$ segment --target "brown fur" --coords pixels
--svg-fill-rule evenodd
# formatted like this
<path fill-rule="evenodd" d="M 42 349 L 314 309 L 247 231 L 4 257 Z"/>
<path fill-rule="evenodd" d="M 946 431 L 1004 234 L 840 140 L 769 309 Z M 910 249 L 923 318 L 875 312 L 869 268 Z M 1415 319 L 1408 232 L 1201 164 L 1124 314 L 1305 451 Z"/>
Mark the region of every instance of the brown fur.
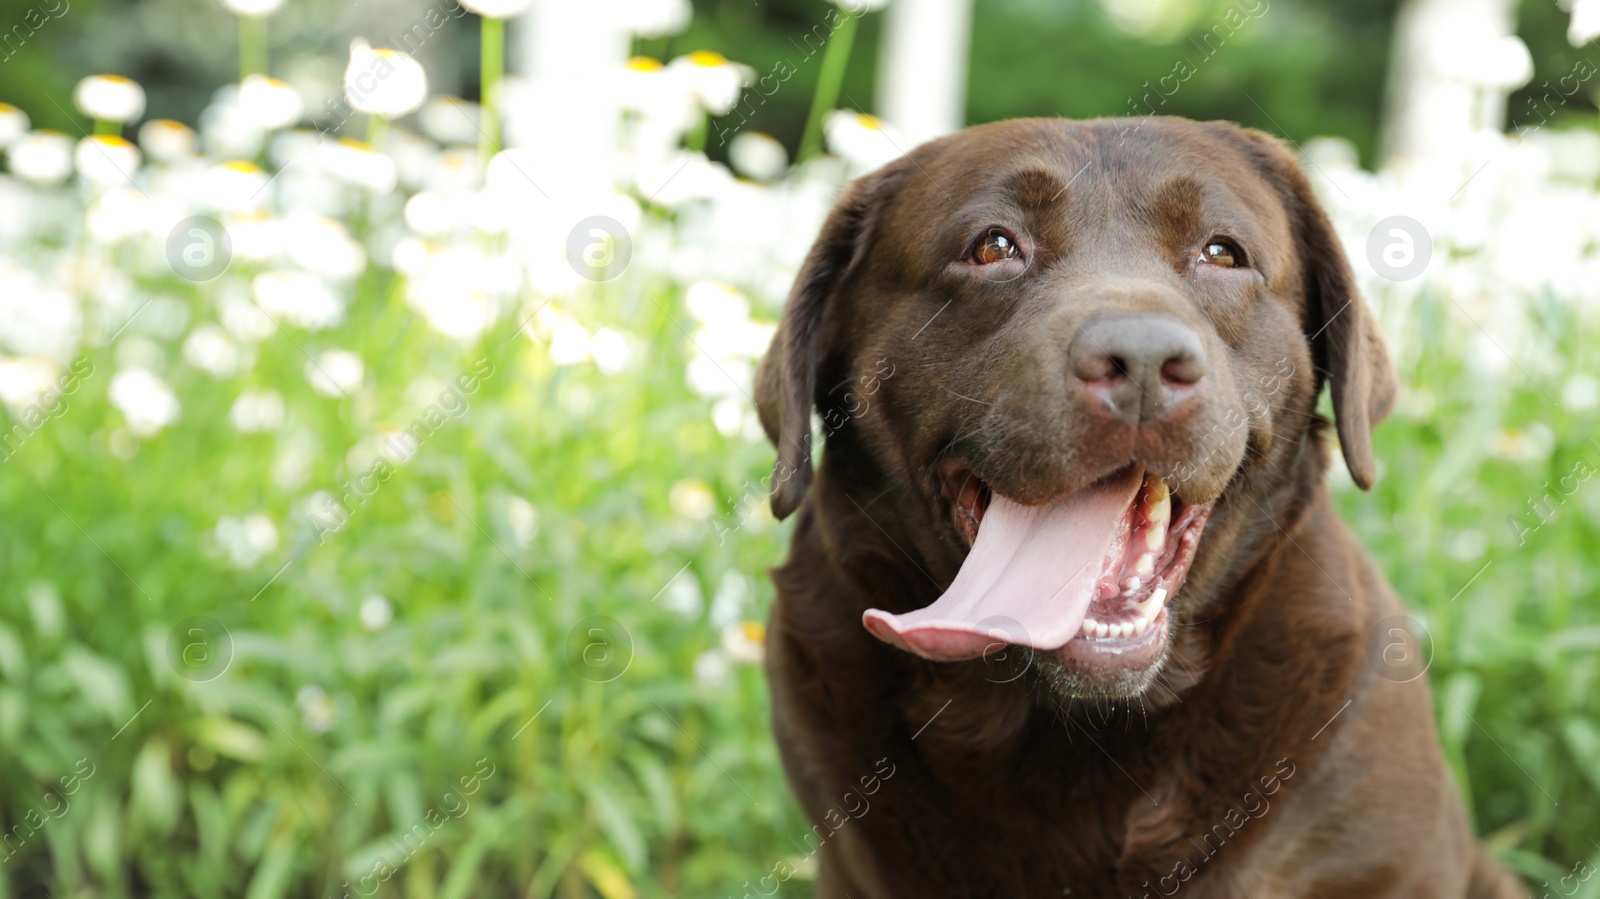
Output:
<path fill-rule="evenodd" d="M 822 228 L 756 382 L 762 420 L 779 453 L 772 502 L 779 517 L 798 512 L 790 559 L 773 574 L 779 590 L 767 642 L 776 736 L 793 787 L 817 831 L 820 896 L 1151 896 L 1234 897 L 1511 897 L 1519 890 L 1476 849 L 1436 740 L 1427 678 L 1396 684 L 1374 672 L 1365 648 L 1374 625 L 1402 607 L 1333 510 L 1323 481 L 1328 462 L 1315 398 L 1329 383 L 1345 462 L 1361 486 L 1376 477 L 1369 432 L 1393 403 L 1394 381 L 1384 348 L 1328 221 L 1292 156 L 1273 138 L 1226 124 L 1146 119 L 1083 122 L 1028 120 L 985 125 L 926 145 L 852 185 Z M 865 608 L 907 612 L 936 600 L 965 557 L 934 471 L 945 457 L 966 460 L 1002 494 L 1038 503 L 1083 487 L 1133 461 L 1166 477 L 1184 502 L 1217 502 L 1186 585 L 1168 608 L 1176 625 L 1164 668 L 1136 699 L 1107 699 L 1072 679 L 1017 659 L 933 664 L 877 641 L 860 624 Z M 1159 312 L 1198 330 L 1212 364 L 1203 401 L 1158 427 L 1109 428 L 1065 384 L 1065 350 L 1085 320 L 1115 311 Z M 1029 258 L 1016 273 L 959 264 L 971 236 L 994 224 L 1015 228 Z M 1220 231 L 1240 239 L 1254 273 L 1214 278 L 1187 265 L 1197 243 Z M 828 814 L 884 761 L 894 768 L 858 819 Z M 828 446 L 813 476 L 811 410 L 822 413 Z"/>

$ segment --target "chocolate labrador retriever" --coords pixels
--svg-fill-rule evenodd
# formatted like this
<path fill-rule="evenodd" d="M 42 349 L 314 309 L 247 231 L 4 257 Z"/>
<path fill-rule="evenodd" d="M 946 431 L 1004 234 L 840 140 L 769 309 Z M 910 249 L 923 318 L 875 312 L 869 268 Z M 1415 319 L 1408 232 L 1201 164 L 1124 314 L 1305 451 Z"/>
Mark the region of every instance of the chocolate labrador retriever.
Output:
<path fill-rule="evenodd" d="M 1329 222 L 1292 155 L 1274 138 L 1229 124 L 1153 118 L 1097 121 L 1023 120 L 980 126 L 928 144 L 854 183 L 832 211 L 799 276 L 757 380 L 757 406 L 779 455 L 771 490 L 776 515 L 799 514 L 767 640 L 777 746 L 812 827 L 820 897 L 1229 897 L 1512 897 L 1519 888 L 1478 850 L 1437 742 L 1427 678 L 1394 676 L 1370 647 L 1390 633 L 1402 606 L 1335 512 L 1324 480 L 1330 460 L 1316 398 L 1329 385 L 1343 460 L 1363 489 L 1377 476 L 1369 435 L 1397 390 L 1385 349 Z M 813 477 L 813 409 L 828 444 Z"/>

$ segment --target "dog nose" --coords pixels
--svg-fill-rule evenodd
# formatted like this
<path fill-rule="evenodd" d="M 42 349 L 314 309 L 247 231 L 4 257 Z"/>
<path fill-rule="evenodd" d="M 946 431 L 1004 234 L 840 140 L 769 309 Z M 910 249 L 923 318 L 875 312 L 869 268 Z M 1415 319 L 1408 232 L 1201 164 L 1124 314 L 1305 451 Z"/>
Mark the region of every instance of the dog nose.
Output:
<path fill-rule="evenodd" d="M 1172 317 L 1163 315 L 1104 316 L 1085 323 L 1069 347 L 1070 374 L 1115 417 L 1133 426 L 1159 420 L 1175 413 L 1199 391 L 1197 385 L 1208 371 L 1203 345 L 1196 330 Z"/>

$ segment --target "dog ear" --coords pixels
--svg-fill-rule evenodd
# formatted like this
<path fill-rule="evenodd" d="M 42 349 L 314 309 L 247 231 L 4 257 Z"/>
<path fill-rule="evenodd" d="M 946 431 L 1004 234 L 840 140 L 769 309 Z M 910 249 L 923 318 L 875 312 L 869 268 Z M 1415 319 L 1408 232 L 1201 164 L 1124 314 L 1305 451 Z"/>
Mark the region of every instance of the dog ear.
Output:
<path fill-rule="evenodd" d="M 781 520 L 799 508 L 813 477 L 811 416 L 815 398 L 816 371 L 822 351 L 824 316 L 829 301 L 859 264 L 873 222 L 896 166 L 891 165 L 853 181 L 832 209 L 809 253 L 787 299 L 777 332 L 756 374 L 754 398 L 763 428 L 777 450 L 771 489 L 772 512 Z"/>
<path fill-rule="evenodd" d="M 1305 325 L 1318 375 L 1318 393 L 1325 378 L 1330 387 L 1339 439 L 1346 465 L 1355 483 L 1365 490 L 1370 489 L 1377 475 L 1371 442 L 1372 431 L 1389 412 L 1396 398 L 1397 382 L 1385 342 L 1374 317 L 1361 296 L 1350 265 L 1327 214 L 1318 201 L 1303 170 L 1281 141 L 1256 130 L 1244 131 L 1265 157 L 1265 167 L 1272 172 L 1288 207 L 1305 272 L 1308 307 Z"/>

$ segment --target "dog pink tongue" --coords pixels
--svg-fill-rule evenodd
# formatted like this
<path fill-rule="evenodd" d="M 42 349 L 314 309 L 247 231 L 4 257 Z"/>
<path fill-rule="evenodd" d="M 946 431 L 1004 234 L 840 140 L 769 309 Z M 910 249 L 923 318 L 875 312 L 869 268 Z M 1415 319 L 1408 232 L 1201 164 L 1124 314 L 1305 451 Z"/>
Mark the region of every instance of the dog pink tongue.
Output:
<path fill-rule="evenodd" d="M 1060 648 L 1076 636 L 1098 587 L 1105 561 L 1121 535 L 1123 521 L 1141 485 L 1142 475 L 1136 470 L 1048 505 L 1025 506 L 995 494 L 984 514 L 973 547 L 947 592 L 930 606 L 897 616 L 874 608 L 864 613 L 863 623 L 877 638 L 933 661 L 958 661 L 980 657 L 1003 642 L 1047 650 Z"/>

